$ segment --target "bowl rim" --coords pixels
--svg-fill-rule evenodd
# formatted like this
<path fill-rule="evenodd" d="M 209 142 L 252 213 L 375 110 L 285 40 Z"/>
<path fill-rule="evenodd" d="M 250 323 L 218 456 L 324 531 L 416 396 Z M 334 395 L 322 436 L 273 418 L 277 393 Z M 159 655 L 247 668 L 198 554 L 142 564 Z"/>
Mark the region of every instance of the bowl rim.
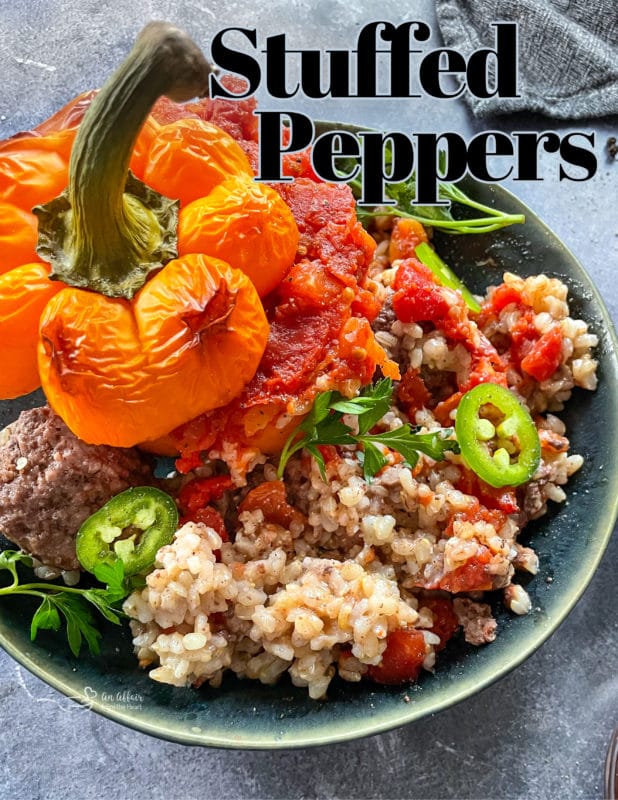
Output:
<path fill-rule="evenodd" d="M 605 490 L 609 501 L 605 507 L 602 524 L 597 527 L 597 549 L 585 572 L 581 575 L 576 589 L 569 594 L 568 600 L 547 624 L 539 626 L 537 631 L 528 634 L 525 645 L 515 658 L 503 659 L 503 663 L 482 668 L 479 676 L 475 676 L 474 682 L 460 679 L 456 687 L 451 688 L 445 698 L 434 703 L 431 708 L 419 708 L 413 703 L 403 704 L 400 714 L 388 709 L 384 719 L 369 716 L 361 722 L 356 719 L 353 731 L 345 728 L 344 724 L 329 733 L 322 725 L 310 734 L 301 732 L 289 740 L 281 741 L 268 734 L 260 736 L 259 732 L 241 736 L 232 731 L 229 736 L 188 730 L 181 733 L 160 723 L 160 718 L 156 724 L 124 711 L 120 707 L 88 697 L 84 691 L 79 693 L 38 659 L 25 653 L 0 631 L 0 646 L 23 667 L 65 696 L 107 718 L 139 732 L 167 741 L 185 745 L 230 749 L 263 750 L 288 750 L 347 742 L 386 732 L 447 709 L 481 692 L 504 677 L 524 662 L 556 632 L 582 596 L 598 567 L 610 540 L 618 515 L 618 466 L 610 477 Z M 498 201 L 501 197 L 517 204 L 529 220 L 564 250 L 572 265 L 581 276 L 599 313 L 600 320 L 609 339 L 608 355 L 618 367 L 618 339 L 613 322 L 599 291 L 581 263 L 555 232 L 534 212 L 513 193 L 500 184 L 491 186 Z M 315 121 L 316 127 L 327 125 L 349 130 L 370 130 L 366 127 L 341 123 Z M 614 415 L 618 421 L 618 408 L 614 408 Z M 468 177 L 465 182 L 478 183 Z"/>

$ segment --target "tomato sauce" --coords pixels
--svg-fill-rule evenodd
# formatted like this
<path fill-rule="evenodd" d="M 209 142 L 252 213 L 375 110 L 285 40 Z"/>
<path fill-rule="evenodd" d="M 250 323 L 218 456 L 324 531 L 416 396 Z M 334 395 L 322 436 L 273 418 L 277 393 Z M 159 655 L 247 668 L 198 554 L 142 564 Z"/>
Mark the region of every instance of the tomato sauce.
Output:
<path fill-rule="evenodd" d="M 479 554 L 469 559 L 465 564 L 446 574 L 441 578 L 436 587 L 452 593 L 486 590 L 490 590 L 493 584 L 492 577 L 486 569 L 491 559 L 491 554 L 488 548 L 481 545 L 479 549 Z"/>
<path fill-rule="evenodd" d="M 320 390 L 324 390 L 324 380 L 330 388 L 344 390 L 349 383 L 359 386 L 370 382 L 378 365 L 388 377 L 399 378 L 398 370 L 375 339 L 370 323 L 378 314 L 381 306 L 367 281 L 367 270 L 375 249 L 375 243 L 356 218 L 355 199 L 347 186 L 316 182 L 308 153 L 290 155 L 290 164 L 296 179 L 292 182 L 273 185 L 290 208 L 297 224 L 300 236 L 296 259 L 281 284 L 263 301 L 271 329 L 267 344 L 256 373 L 240 396 L 225 407 L 203 415 L 180 427 L 173 435 L 181 454 L 177 466 L 182 472 L 197 464 L 195 452 L 221 446 L 222 439 L 236 443 L 240 448 L 261 447 L 260 439 L 250 431 L 257 410 L 264 409 L 264 431 L 279 414 L 289 408 L 309 407 L 318 391 L 316 380 L 321 377 Z M 251 102 L 201 100 L 183 107 L 187 112 L 224 126 L 243 146 L 256 143 Z M 282 446 L 285 436 L 268 436 L 270 447 Z M 161 105 L 155 116 L 166 113 Z"/>

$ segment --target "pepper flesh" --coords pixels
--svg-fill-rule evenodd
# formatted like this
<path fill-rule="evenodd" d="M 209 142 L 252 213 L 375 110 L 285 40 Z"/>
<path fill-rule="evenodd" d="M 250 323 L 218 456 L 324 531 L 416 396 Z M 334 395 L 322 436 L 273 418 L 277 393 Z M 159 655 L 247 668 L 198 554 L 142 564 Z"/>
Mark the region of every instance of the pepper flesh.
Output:
<path fill-rule="evenodd" d="M 49 281 L 49 268 L 44 263 L 26 263 L 0 275 L 0 346 L 2 368 L 0 370 L 0 397 L 5 399 L 17 397 L 35 390 L 40 384 L 37 362 L 36 340 L 33 335 L 37 328 L 42 313 L 49 300 L 63 288 L 63 283 Z"/>
<path fill-rule="evenodd" d="M 517 486 L 526 482 L 535 474 L 540 462 L 540 441 L 534 422 L 527 411 L 510 391 L 502 386 L 492 383 L 484 383 L 476 386 L 462 397 L 457 410 L 455 428 L 462 455 L 467 464 L 483 481 L 496 488 L 507 486 Z"/>
<path fill-rule="evenodd" d="M 99 564 L 119 559 L 123 562 L 125 575 L 129 576 L 147 573 L 154 563 L 157 551 L 165 545 L 170 543 L 178 526 L 178 511 L 174 500 L 167 494 L 153 487 L 139 487 L 129 489 L 115 496 L 81 525 L 76 540 L 76 554 L 83 568 L 92 573 Z"/>
<path fill-rule="evenodd" d="M 182 208 L 179 216 L 178 243 L 179 255 L 198 252 L 208 253 L 227 262 L 248 275 L 260 296 L 265 296 L 277 287 L 288 271 L 296 254 L 298 242 L 297 227 L 290 209 L 275 190 L 267 186 L 254 183 L 251 177 L 242 173 L 228 177 L 208 194 Z"/>

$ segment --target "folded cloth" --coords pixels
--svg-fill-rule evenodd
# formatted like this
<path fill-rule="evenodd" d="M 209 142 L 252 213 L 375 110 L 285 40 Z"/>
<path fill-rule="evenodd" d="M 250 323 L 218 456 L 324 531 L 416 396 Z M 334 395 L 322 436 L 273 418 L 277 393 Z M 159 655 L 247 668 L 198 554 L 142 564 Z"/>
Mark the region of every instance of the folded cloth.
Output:
<path fill-rule="evenodd" d="M 618 114 L 618 0 L 436 0 L 437 17 L 445 44 L 467 56 L 476 49 L 495 46 L 495 31 L 491 22 L 517 22 L 519 26 L 518 98 L 493 97 L 480 100 L 466 92 L 463 96 L 475 114 L 480 117 L 516 111 L 540 112 L 555 118 L 570 119 Z"/>

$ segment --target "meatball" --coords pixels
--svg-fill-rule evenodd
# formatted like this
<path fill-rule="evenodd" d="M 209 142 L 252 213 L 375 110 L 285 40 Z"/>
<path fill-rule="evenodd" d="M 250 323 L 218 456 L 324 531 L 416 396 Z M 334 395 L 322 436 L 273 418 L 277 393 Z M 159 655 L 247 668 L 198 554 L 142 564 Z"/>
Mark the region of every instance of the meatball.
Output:
<path fill-rule="evenodd" d="M 151 467 L 138 450 L 90 445 L 79 440 L 48 406 L 23 411 L 19 418 L 0 433 L 0 532 L 21 548 L 47 565 L 67 570 L 80 568 L 75 551 L 76 535 L 83 521 L 116 494 L 130 487 L 155 483 Z"/>

